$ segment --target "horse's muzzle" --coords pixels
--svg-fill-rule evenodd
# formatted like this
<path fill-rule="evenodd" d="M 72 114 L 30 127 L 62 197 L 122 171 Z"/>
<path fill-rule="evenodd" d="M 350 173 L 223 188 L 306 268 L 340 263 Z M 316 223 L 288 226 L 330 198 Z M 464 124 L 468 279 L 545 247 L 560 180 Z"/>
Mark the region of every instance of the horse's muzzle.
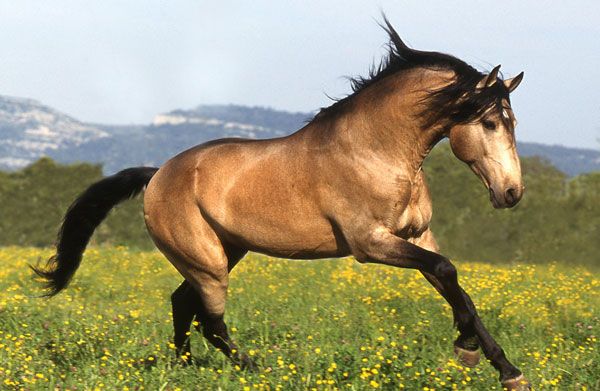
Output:
<path fill-rule="evenodd" d="M 523 193 L 523 186 L 510 186 L 505 190 L 501 193 L 499 192 L 495 192 L 491 186 L 489 189 L 490 195 L 490 199 L 494 207 L 498 209 L 503 208 L 512 208 L 519 202 L 522 197 Z"/>
<path fill-rule="evenodd" d="M 515 187 L 509 187 L 505 192 L 504 196 L 507 207 L 512 207 L 516 205 L 518 203 L 522 196 L 522 191 L 518 191 Z"/>

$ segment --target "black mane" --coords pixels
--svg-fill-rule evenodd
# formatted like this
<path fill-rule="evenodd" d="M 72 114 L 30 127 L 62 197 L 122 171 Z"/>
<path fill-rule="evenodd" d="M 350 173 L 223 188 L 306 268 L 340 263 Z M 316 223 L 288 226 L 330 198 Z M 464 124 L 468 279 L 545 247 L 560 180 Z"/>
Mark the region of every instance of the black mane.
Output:
<path fill-rule="evenodd" d="M 406 45 L 384 15 L 384 24 L 380 25 L 389 35 L 388 52 L 378 65 L 372 67 L 367 77 L 357 77 L 349 78 L 353 92 L 344 98 L 338 100 L 332 105 L 323 109 L 314 117 L 316 119 L 338 113 L 342 110 L 346 103 L 363 90 L 375 84 L 379 81 L 391 75 L 407 71 L 418 67 L 439 70 L 449 70 L 454 72 L 456 76 L 452 83 L 440 89 L 429 91 L 424 102 L 426 107 L 417 115 L 422 119 L 423 127 L 427 128 L 435 125 L 450 126 L 454 124 L 471 122 L 481 117 L 483 113 L 494 106 L 501 110 L 501 99 L 509 100 L 509 92 L 500 79 L 490 87 L 481 89 L 475 88 L 485 75 L 456 57 L 443 53 L 414 50 Z"/>

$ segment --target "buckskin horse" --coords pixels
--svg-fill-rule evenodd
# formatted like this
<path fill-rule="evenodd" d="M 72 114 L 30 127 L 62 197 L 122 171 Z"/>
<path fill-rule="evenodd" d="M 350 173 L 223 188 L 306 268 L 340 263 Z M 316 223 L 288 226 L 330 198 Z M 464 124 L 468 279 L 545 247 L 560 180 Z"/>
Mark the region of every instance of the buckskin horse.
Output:
<path fill-rule="evenodd" d="M 454 156 L 466 163 L 485 185 L 495 208 L 514 207 L 522 197 L 523 187 L 514 134 L 516 122 L 508 96 L 520 83 L 524 73 L 505 81 L 499 74 L 499 65 L 486 75 L 451 55 L 409 49 L 385 17 L 383 27 L 389 35 L 389 51 L 378 67 L 371 68 L 369 76 L 351 79 L 353 93 L 322 110 L 302 128 L 289 136 L 265 140 L 221 139 L 198 145 L 172 158 L 160 168 L 144 167 L 130 168 L 98 181 L 82 193 L 68 209 L 58 236 L 56 253 L 43 268 L 33 269 L 46 280 L 49 297 L 65 288 L 79 265 L 90 237 L 112 207 L 144 190 L 144 217 L 149 232 L 157 247 L 186 279 L 172 294 L 172 310 L 177 352 L 191 357 L 188 333 L 195 316 L 206 339 L 238 364 L 253 366 L 248 356 L 240 353 L 228 335 L 224 315 L 229 273 L 249 250 L 283 258 L 308 259 L 353 256 L 357 261 L 419 270 L 451 306 L 459 335 L 454 344 L 455 353 L 464 365 L 473 366 L 479 362 L 479 346 L 499 374 L 502 385 L 509 390 L 527 390 L 530 386 L 520 370 L 509 362 L 504 352 L 484 326 L 469 295 L 459 286 L 456 267 L 440 253 L 429 226 L 433 209 L 421 164 L 437 142 L 448 137 Z"/>

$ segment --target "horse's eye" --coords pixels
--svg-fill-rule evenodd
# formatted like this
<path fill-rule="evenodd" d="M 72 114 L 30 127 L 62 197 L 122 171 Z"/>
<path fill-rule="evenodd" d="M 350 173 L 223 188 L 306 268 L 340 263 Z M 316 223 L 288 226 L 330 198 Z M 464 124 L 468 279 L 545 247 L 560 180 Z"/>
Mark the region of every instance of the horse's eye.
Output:
<path fill-rule="evenodd" d="M 496 129 L 496 125 L 495 122 L 488 120 L 483 120 L 482 123 L 485 129 L 490 130 L 494 130 Z"/>

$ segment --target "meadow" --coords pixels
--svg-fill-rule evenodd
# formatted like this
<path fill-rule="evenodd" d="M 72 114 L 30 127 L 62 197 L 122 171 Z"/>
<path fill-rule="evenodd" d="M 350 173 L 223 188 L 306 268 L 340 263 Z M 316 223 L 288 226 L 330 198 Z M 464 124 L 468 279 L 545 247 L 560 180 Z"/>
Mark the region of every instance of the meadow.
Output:
<path fill-rule="evenodd" d="M 51 389 L 163 390 L 218 389 L 262 390 L 315 389 L 500 390 L 496 371 L 484 360 L 476 369 L 462 368 L 452 356 L 452 342 L 456 336 L 449 307 L 417 272 L 374 265 L 361 265 L 350 259 L 315 261 L 287 261 L 251 254 L 232 272 L 226 318 L 233 339 L 260 364 L 257 371 L 249 372 L 232 365 L 194 331 L 191 335 L 194 365 L 183 367 L 174 357 L 169 296 L 182 279 L 158 252 L 130 250 L 124 247 L 93 247 L 87 250 L 83 264 L 70 287 L 51 300 L 36 298 L 41 293 L 27 266 L 49 257 L 51 250 L 16 247 L 0 248 L 0 389 L 46 390 Z M 598 341 L 600 326 L 600 278 L 595 270 L 561 263 L 541 265 L 466 263 L 456 261 L 462 286 L 471 294 L 485 323 L 515 364 L 523 370 L 536 389 L 600 390 L 600 357 Z"/>

